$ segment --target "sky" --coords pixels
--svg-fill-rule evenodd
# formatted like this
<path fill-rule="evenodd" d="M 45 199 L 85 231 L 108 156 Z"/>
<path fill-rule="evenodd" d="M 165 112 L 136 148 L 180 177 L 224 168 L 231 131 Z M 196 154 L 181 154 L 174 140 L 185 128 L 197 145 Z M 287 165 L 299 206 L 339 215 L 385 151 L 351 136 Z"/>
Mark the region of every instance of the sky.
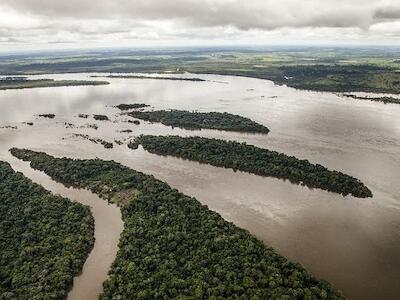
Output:
<path fill-rule="evenodd" d="M 105 47 L 190 46 L 234 45 L 280 45 L 326 44 L 339 45 L 347 44 L 384 45 L 400 45 L 400 0 L 230 0 L 67 0 L 0 0 L 0 51 Z"/>

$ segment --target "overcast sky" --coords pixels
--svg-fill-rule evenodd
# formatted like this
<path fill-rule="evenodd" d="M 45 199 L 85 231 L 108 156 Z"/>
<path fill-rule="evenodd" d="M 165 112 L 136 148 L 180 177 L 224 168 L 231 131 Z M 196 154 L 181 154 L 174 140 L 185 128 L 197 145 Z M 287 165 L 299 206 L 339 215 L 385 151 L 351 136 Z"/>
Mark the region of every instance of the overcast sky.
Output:
<path fill-rule="evenodd" d="M 0 51 L 58 48 L 104 47 L 117 46 L 126 47 L 184 45 L 217 45 L 240 44 L 248 45 L 289 44 L 316 44 L 320 43 L 339 44 L 400 44 L 400 0 L 234 0 L 56 0 L 0 0 Z"/>

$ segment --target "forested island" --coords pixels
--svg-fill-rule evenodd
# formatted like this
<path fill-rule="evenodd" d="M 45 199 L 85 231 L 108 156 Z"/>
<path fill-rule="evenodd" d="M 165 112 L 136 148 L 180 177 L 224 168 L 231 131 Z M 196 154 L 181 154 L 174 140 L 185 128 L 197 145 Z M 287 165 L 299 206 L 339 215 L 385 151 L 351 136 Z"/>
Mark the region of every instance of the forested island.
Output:
<path fill-rule="evenodd" d="M 145 107 L 149 107 L 150 105 L 139 103 L 135 103 L 131 104 L 121 104 L 114 106 L 114 107 L 119 109 L 123 111 L 134 109 L 145 108 Z"/>
<path fill-rule="evenodd" d="M 266 126 L 262 125 L 251 120 L 251 119 L 225 112 L 224 113 L 218 112 L 192 112 L 180 110 L 161 110 L 157 111 L 133 111 L 126 114 L 129 116 L 147 121 L 161 123 L 167 126 L 178 127 L 186 129 L 211 129 L 242 132 L 255 133 L 262 133 L 266 134 L 270 131 Z"/>
<path fill-rule="evenodd" d="M 108 75 L 106 76 L 90 76 L 92 77 L 96 77 L 120 79 L 146 79 L 163 80 L 182 81 L 202 82 L 206 81 L 206 80 L 199 78 L 186 78 L 182 77 L 162 76 L 155 76 L 135 75 Z"/>
<path fill-rule="evenodd" d="M 102 121 L 110 121 L 109 117 L 105 115 L 94 114 L 93 117 L 95 120 Z"/>
<path fill-rule="evenodd" d="M 55 114 L 51 114 L 52 113 L 48 114 L 39 114 L 36 116 L 44 118 L 53 119 L 55 118 Z"/>
<path fill-rule="evenodd" d="M 56 158 L 43 153 L 13 148 L 10 153 L 25 161 L 30 161 L 32 167 L 45 172 L 55 180 L 80 188 L 86 188 L 106 199 L 120 205 L 125 226 L 120 240 L 118 254 L 109 274 L 109 278 L 104 284 L 104 290 L 100 298 L 105 299 L 268 299 L 344 299 L 346 298 L 324 281 L 316 279 L 300 265 L 289 261 L 264 244 L 246 231 L 223 219 L 219 214 L 212 211 L 195 199 L 183 194 L 151 176 L 135 171 L 113 161 L 91 160 L 81 160 L 65 158 Z"/>
<path fill-rule="evenodd" d="M 77 86 L 100 85 L 104 85 L 109 84 L 109 82 L 103 81 L 97 81 L 75 80 L 65 80 L 43 79 L 28 79 L 25 77 L 7 77 L 0 80 L 0 90 L 17 89 L 35 88 L 50 87 Z"/>
<path fill-rule="evenodd" d="M 94 244 L 94 221 L 88 207 L 61 197 L 52 194 L 19 173 L 14 172 L 8 163 L 0 162 L 0 299 L 65 299 L 73 283 L 74 276 L 81 272 L 84 263 Z"/>
<path fill-rule="evenodd" d="M 146 151 L 153 153 L 164 155 L 169 155 L 213 165 L 213 166 L 229 168 L 265 176 L 269 176 L 289 180 L 293 183 L 300 184 L 313 188 L 317 188 L 341 194 L 345 196 L 350 194 L 361 198 L 372 197 L 372 192 L 359 180 L 353 177 L 337 171 L 332 171 L 318 164 L 313 164 L 306 160 L 300 160 L 294 157 L 243 143 L 198 137 L 161 136 L 141 135 L 132 141 L 128 146 L 135 150 L 140 143 Z"/>

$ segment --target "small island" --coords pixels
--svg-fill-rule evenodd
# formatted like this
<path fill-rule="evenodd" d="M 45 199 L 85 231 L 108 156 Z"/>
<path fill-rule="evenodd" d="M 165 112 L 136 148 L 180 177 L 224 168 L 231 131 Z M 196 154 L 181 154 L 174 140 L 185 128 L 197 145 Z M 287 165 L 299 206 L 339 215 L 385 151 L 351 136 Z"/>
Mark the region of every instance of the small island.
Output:
<path fill-rule="evenodd" d="M 56 87 L 79 86 L 85 86 L 106 85 L 110 82 L 102 81 L 96 81 L 74 80 L 65 80 L 43 79 L 29 79 L 25 77 L 6 77 L 0 80 L 0 90 L 19 89 L 35 88 L 52 87 Z"/>
<path fill-rule="evenodd" d="M 224 112 L 225 113 L 217 112 L 192 112 L 180 110 L 160 110 L 158 111 L 134 111 L 126 113 L 129 116 L 147 121 L 161 123 L 167 126 L 178 127 L 186 129 L 211 129 L 242 132 L 253 133 L 260 133 L 267 134 L 270 130 L 265 126 L 255 122 L 248 118 Z"/>
<path fill-rule="evenodd" d="M 52 194 L 20 173 L 15 172 L 7 162 L 0 162 L 0 299 L 66 299 L 68 293 L 73 284 L 73 278 L 79 274 L 94 244 L 94 220 L 91 214 L 89 207 Z"/>
<path fill-rule="evenodd" d="M 150 105 L 139 103 L 135 103 L 133 104 L 121 104 L 114 106 L 114 107 L 119 109 L 123 111 L 129 110 L 142 108 L 149 107 Z"/>
<path fill-rule="evenodd" d="M 104 115 L 94 114 L 93 117 L 95 120 L 102 121 L 109 121 L 111 120 L 107 117 L 109 116 Z"/>
<path fill-rule="evenodd" d="M 43 118 L 53 119 L 55 118 L 55 114 L 49 113 L 47 114 L 39 114 L 36 116 Z"/>
<path fill-rule="evenodd" d="M 29 162 L 34 169 L 43 171 L 53 179 L 75 187 L 89 189 L 103 198 L 118 204 L 121 208 L 124 226 L 120 240 L 118 253 L 109 273 L 109 279 L 103 284 L 104 289 L 99 299 L 114 299 L 117 294 L 119 299 L 329 299 L 336 300 L 346 298 L 325 281 L 316 279 L 299 264 L 291 262 L 269 247 L 248 232 L 225 220 L 217 213 L 210 210 L 196 199 L 183 194 L 151 176 L 131 169 L 113 161 L 91 160 L 82 160 L 66 158 L 56 158 L 44 153 L 15 148 L 10 151 L 16 157 Z"/>
<path fill-rule="evenodd" d="M 131 142 L 128 146 L 132 149 L 136 149 L 140 143 L 144 149 L 152 153 L 164 155 L 169 155 L 208 164 L 219 167 L 230 168 L 263 176 L 267 176 L 290 180 L 292 183 L 301 184 L 311 188 L 317 188 L 341 194 L 345 196 L 350 194 L 356 197 L 363 198 L 372 197 L 372 192 L 359 180 L 353 177 L 337 171 L 332 171 L 318 164 L 314 165 L 307 160 L 300 160 L 294 157 L 243 143 L 197 137 L 161 136 L 141 135 Z"/>

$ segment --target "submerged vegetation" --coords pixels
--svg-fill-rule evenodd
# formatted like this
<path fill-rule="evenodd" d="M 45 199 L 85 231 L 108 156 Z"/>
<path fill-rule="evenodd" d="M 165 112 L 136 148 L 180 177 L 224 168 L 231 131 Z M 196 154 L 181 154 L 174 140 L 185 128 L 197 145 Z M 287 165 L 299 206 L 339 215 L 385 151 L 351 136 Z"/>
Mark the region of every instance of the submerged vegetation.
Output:
<path fill-rule="evenodd" d="M 120 205 L 125 225 L 120 241 L 118 254 L 109 274 L 109 278 L 104 284 L 104 290 L 101 299 L 282 299 L 344 299 L 343 295 L 332 288 L 328 283 L 318 280 L 311 275 L 300 265 L 289 261 L 245 231 L 226 221 L 218 214 L 210 210 L 195 199 L 181 193 L 151 176 L 135 171 L 113 161 L 89 160 L 80 160 L 64 158 L 55 158 L 46 154 L 28 150 L 12 149 L 11 153 L 22 160 L 30 162 L 33 168 L 43 171 L 54 179 L 76 187 L 87 188 L 105 198 Z"/>
<path fill-rule="evenodd" d="M 89 135 L 82 134 L 78 134 L 76 133 L 72 135 L 75 137 L 82 138 L 96 144 L 100 144 L 103 145 L 104 148 L 108 149 L 113 148 L 113 144 L 112 142 L 108 142 L 104 140 L 103 139 L 90 137 Z"/>
<path fill-rule="evenodd" d="M 166 155 L 170 155 L 213 165 L 213 166 L 230 168 L 260 175 L 288 179 L 294 183 L 305 185 L 311 188 L 318 188 L 344 195 L 350 194 L 356 197 L 372 197 L 371 191 L 359 180 L 353 177 L 337 171 L 332 171 L 318 164 L 314 165 L 307 160 L 300 160 L 292 156 L 288 156 L 284 154 L 260 148 L 242 143 L 197 137 L 159 136 L 141 135 L 129 144 L 129 148 L 136 149 L 139 143 L 144 149 L 152 153 Z"/>
<path fill-rule="evenodd" d="M 263 125 L 257 123 L 248 118 L 228 113 L 212 112 L 200 113 L 202 112 L 193 112 L 178 110 L 161 110 L 159 111 L 134 111 L 127 113 L 129 116 L 147 121 L 161 123 L 167 126 L 178 127 L 188 129 L 211 129 L 242 132 L 257 133 L 268 133 L 269 129 Z"/>
<path fill-rule="evenodd" d="M 81 270 L 86 259 L 94 244 L 94 221 L 88 208 L 80 204 L 52 194 L 19 173 L 14 172 L 8 163 L 0 162 L 0 299 L 65 299 L 67 294 L 73 283 L 73 279 Z"/>
<path fill-rule="evenodd" d="M 50 87 L 74 86 L 100 85 L 105 85 L 110 83 L 103 81 L 95 81 L 73 80 L 65 80 L 43 79 L 28 79 L 24 77 L 7 77 L 3 79 L 0 79 L 0 90 L 17 89 L 35 88 Z"/>
<path fill-rule="evenodd" d="M 135 103 L 133 104 L 120 104 L 113 107 L 115 107 L 119 109 L 124 111 L 127 110 L 143 108 L 151 106 L 150 105 L 139 103 Z"/>
<path fill-rule="evenodd" d="M 343 94 L 344 97 L 360 100 L 367 100 L 379 102 L 396 104 L 400 104 L 400 98 L 388 97 L 387 96 L 381 97 L 365 97 L 349 94 Z"/>

